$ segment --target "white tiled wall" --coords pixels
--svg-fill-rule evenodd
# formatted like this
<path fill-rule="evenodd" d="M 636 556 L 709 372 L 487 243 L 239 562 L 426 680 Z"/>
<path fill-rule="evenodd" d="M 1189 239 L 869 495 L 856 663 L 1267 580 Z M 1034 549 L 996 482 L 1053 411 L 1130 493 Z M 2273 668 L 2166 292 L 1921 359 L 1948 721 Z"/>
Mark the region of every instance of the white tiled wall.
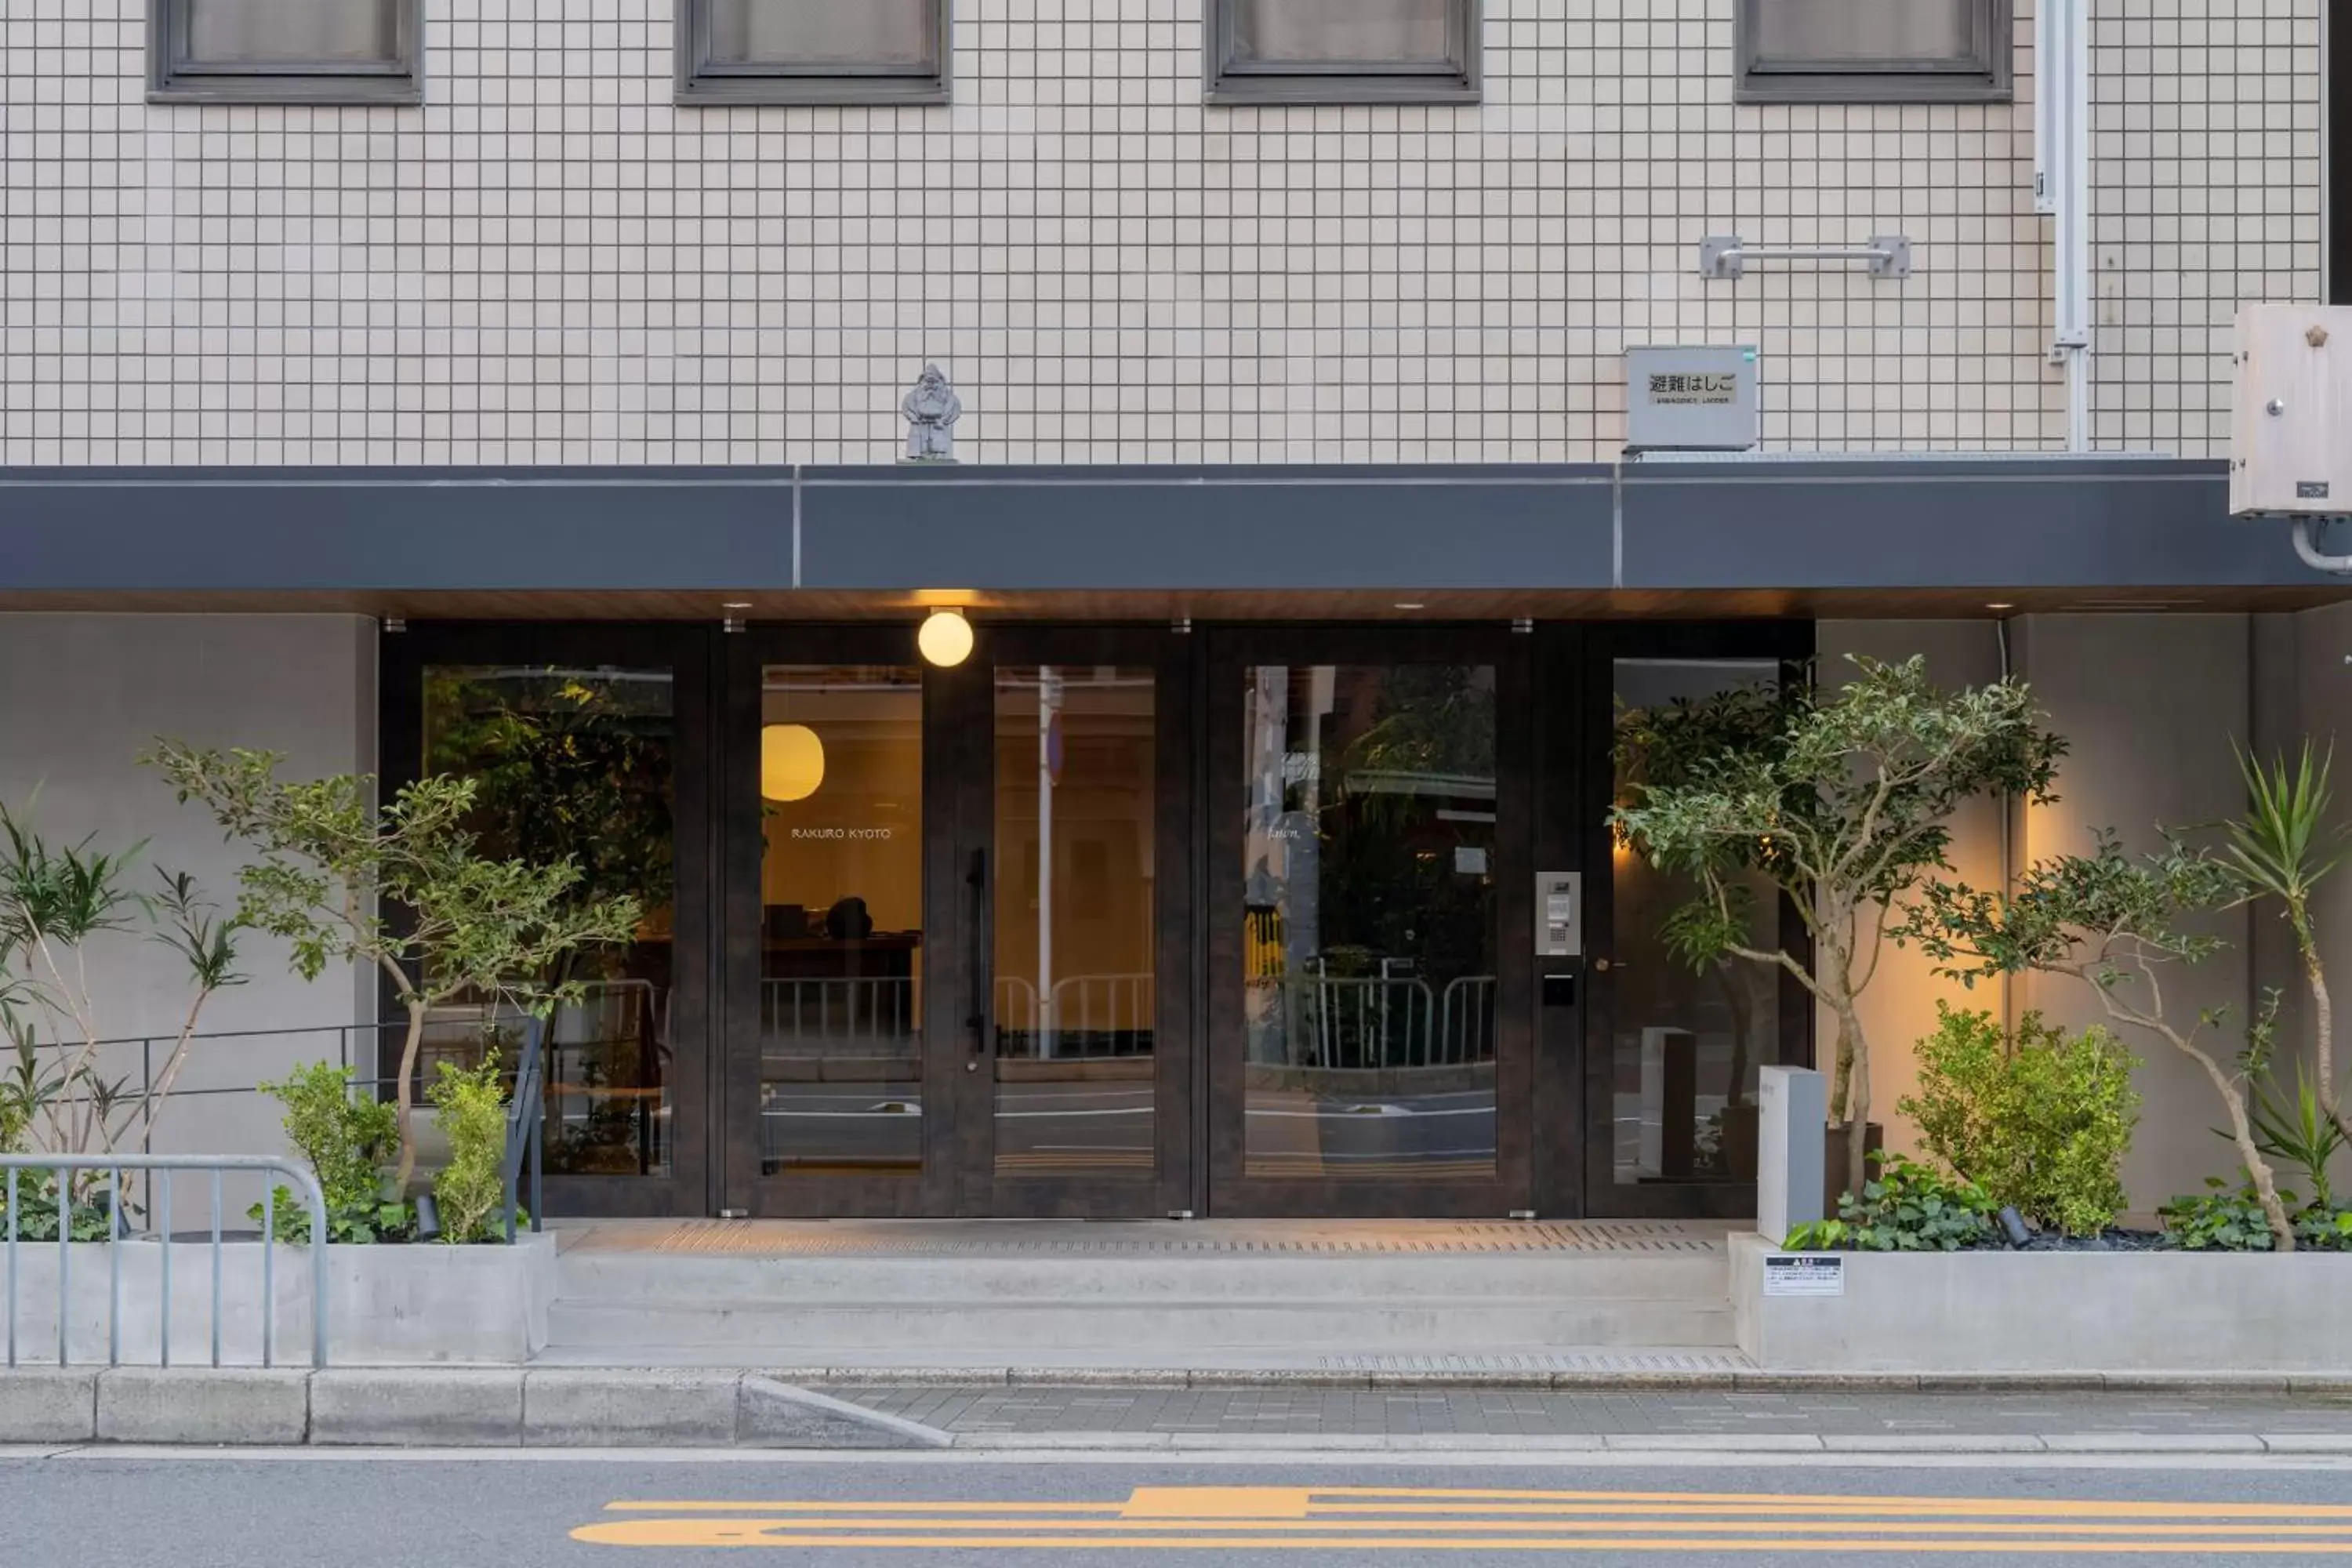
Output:
<path fill-rule="evenodd" d="M 143 0 L 0 0 L 2 459 L 10 464 L 877 463 L 899 450 L 898 396 L 927 357 L 948 368 L 967 404 L 959 455 L 985 462 L 1594 460 L 1622 444 L 1620 351 L 1626 342 L 1754 342 L 1762 347 L 1772 447 L 2046 447 L 2063 433 L 2063 386 L 2046 362 L 2048 222 L 2032 214 L 2031 0 L 2018 0 L 2020 103 L 2012 107 L 1746 108 L 1730 103 L 1730 0 L 1486 0 L 1486 101 L 1477 108 L 1209 109 L 1201 104 L 1201 0 L 956 0 L 952 108 L 684 110 L 671 104 L 670 0 L 427 0 L 428 104 L 423 110 L 158 107 L 143 102 Z M 2240 299 L 2311 297 L 2320 285 L 2319 0 L 2137 0 L 2105 7 L 2098 36 L 2102 441 L 2211 455 L 2226 441 L 2226 323 Z M 1914 239 L 1919 270 L 1906 283 L 1813 265 L 1705 282 L 1694 265 L 1702 236 L 1846 243 L 1890 231 Z"/>

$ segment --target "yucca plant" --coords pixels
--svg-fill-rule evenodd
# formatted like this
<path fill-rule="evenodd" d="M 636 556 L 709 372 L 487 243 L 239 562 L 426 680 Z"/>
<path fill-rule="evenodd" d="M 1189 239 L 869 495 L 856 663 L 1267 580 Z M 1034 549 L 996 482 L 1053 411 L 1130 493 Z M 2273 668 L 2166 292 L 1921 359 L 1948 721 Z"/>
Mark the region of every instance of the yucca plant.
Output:
<path fill-rule="evenodd" d="M 2306 739 L 2292 769 L 2283 755 L 2267 764 L 2248 751 L 2238 754 L 2248 795 L 2244 815 L 2228 825 L 2228 857 L 2244 883 L 2248 900 L 2276 900 L 2293 934 L 2313 1004 L 2315 1094 L 2319 1107 L 2342 1138 L 2352 1138 L 2352 1125 L 2341 1103 L 2333 1061 L 2331 998 L 2312 912 L 2317 885 L 2343 861 L 2347 847 L 2344 830 L 2328 823 L 2332 749 L 2319 751 Z"/>
<path fill-rule="evenodd" d="M 2290 1099 L 2275 1083 L 2260 1082 L 2251 1111 L 2260 1148 L 2269 1158 L 2304 1168 L 2313 1193 L 2311 1209 L 2323 1215 L 2335 1212 L 2329 1165 L 2351 1140 L 2325 1110 L 2324 1099 L 2307 1068 L 2298 1062 L 2294 1094 Z"/>

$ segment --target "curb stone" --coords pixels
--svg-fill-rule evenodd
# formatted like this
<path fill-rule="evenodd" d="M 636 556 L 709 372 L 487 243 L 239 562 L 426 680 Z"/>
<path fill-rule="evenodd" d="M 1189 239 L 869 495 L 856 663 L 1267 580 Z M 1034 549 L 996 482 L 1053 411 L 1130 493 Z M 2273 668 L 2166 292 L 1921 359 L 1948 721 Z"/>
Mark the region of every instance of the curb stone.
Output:
<path fill-rule="evenodd" d="M 518 1447 L 524 1438 L 524 1374 L 520 1369 L 353 1369 L 316 1371 L 310 1378 L 310 1443 L 320 1446 L 412 1447 Z"/>
<path fill-rule="evenodd" d="M 527 1373 L 522 1384 L 521 1442 L 532 1447 L 727 1447 L 736 1441 L 743 1373 L 688 1369 L 620 1370 L 549 1369 Z"/>
<path fill-rule="evenodd" d="M 94 1437 L 101 1443 L 243 1446 L 299 1446 L 309 1442 L 310 1373 L 291 1370 L 116 1367 L 97 1375 Z"/>
<path fill-rule="evenodd" d="M 895 1449 L 946 1448 L 953 1446 L 954 1436 L 940 1429 L 756 1374 L 744 1375 L 739 1386 L 735 1441 L 738 1447 L 781 1448 L 856 1448 Z"/>
<path fill-rule="evenodd" d="M 79 1443 L 96 1439 L 98 1373 L 92 1370 L 47 1367 L 22 1367 L 0 1373 L 0 1444 Z"/>

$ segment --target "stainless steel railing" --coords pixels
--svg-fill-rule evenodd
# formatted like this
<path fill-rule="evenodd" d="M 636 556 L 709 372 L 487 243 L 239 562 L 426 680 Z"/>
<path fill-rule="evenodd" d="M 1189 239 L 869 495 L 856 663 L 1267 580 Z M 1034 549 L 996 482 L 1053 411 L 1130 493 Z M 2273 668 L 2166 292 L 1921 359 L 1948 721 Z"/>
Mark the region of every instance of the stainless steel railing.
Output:
<path fill-rule="evenodd" d="M 35 1153 L 0 1156 L 0 1191 L 5 1191 L 5 1307 L 6 1366 L 19 1365 L 19 1293 L 23 1174 L 27 1172 L 54 1173 L 57 1186 L 58 1365 L 71 1365 L 74 1173 L 91 1171 L 107 1174 L 108 1365 L 121 1364 L 124 1309 L 123 1256 L 127 1235 L 125 1173 L 148 1175 L 147 1200 L 159 1246 L 157 1302 L 158 1359 L 163 1366 L 172 1365 L 173 1176 L 198 1172 L 210 1176 L 210 1365 L 223 1365 L 224 1309 L 223 1175 L 233 1172 L 280 1176 L 294 1184 L 310 1214 L 311 1365 L 322 1368 L 328 1363 L 329 1299 L 326 1205 L 312 1173 L 294 1163 L 275 1157 L 107 1153 L 88 1155 Z M 278 1310 L 276 1289 L 276 1188 L 265 1188 L 261 1236 L 261 1356 L 263 1366 L 275 1365 Z"/>

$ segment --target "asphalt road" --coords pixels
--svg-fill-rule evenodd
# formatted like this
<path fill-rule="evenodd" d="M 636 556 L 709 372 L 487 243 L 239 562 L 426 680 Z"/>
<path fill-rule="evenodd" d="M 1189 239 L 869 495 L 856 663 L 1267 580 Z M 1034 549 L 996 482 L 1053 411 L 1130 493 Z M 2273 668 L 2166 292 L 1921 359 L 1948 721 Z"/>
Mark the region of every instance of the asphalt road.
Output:
<path fill-rule="evenodd" d="M 1139 1460 L 1086 1456 L 905 1458 L 659 1456 L 373 1455 L 106 1457 L 0 1459 L 0 1565 L 92 1564 L 113 1568 L 389 1568 L 453 1564 L 525 1568 L 775 1563 L 828 1568 L 1004 1563 L 1297 1563 L 1301 1568 L 1523 1563 L 1536 1557 L 1691 1564 L 1965 1563 L 2161 1555 L 2214 1564 L 2320 1561 L 2352 1554 L 2352 1468 L 2267 1461 L 2018 1467 L 2008 1462 L 1859 1468 L 1844 1461 L 1720 1458 L 1687 1464 L 1371 1462 L 1361 1457 Z"/>

